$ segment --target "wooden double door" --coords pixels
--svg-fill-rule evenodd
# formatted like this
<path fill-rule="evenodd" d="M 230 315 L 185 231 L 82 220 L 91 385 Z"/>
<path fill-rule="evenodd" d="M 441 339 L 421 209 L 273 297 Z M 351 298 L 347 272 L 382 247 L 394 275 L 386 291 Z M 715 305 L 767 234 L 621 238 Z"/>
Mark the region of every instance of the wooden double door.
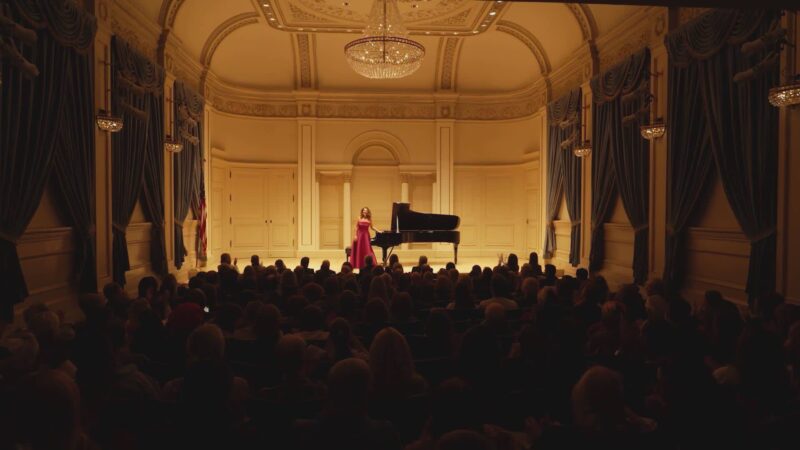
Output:
<path fill-rule="evenodd" d="M 230 168 L 228 181 L 229 191 L 228 243 L 232 256 L 246 260 L 255 253 L 262 258 L 285 257 L 294 257 L 296 252 L 296 187 L 295 170 L 288 168 L 255 169 L 245 168 Z"/>

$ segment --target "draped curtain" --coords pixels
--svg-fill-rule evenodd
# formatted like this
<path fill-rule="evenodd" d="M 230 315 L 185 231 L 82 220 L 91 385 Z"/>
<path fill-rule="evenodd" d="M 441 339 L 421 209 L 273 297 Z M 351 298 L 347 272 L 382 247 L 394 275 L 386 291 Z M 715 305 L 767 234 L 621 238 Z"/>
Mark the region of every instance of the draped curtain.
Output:
<path fill-rule="evenodd" d="M 141 201 L 145 215 L 152 224 L 150 253 L 152 270 L 159 275 L 165 275 L 168 271 L 168 265 L 166 259 L 165 227 L 164 219 L 165 215 L 164 206 L 164 132 L 163 89 L 149 93 L 150 113 L 148 119 L 149 132 L 145 152 L 145 165 L 143 175 L 143 184 L 141 196 Z"/>
<path fill-rule="evenodd" d="M 195 214 L 199 214 L 201 196 L 204 188 L 203 183 L 203 159 L 201 139 L 202 135 L 204 100 L 200 94 L 193 91 L 180 81 L 176 81 L 174 86 L 175 108 L 175 136 L 182 142 L 184 147 L 182 152 L 176 154 L 174 162 L 174 203 L 175 237 L 175 267 L 180 269 L 185 259 L 187 252 L 183 237 L 183 222 L 189 211 L 190 207 L 196 207 Z"/>
<path fill-rule="evenodd" d="M 148 152 L 150 125 L 150 114 L 153 107 L 150 96 L 159 94 L 163 90 L 164 72 L 162 68 L 133 50 L 127 42 L 115 36 L 112 41 L 112 110 L 123 117 L 124 125 L 122 131 L 112 134 L 112 171 L 113 203 L 112 213 L 113 227 L 113 272 L 114 280 L 121 285 L 125 285 L 125 274 L 130 268 L 127 246 L 126 232 L 137 200 L 141 193 Z"/>
<path fill-rule="evenodd" d="M 11 64 L 0 63 L 2 82 L 0 86 L 0 146 L 2 153 L 0 160 L 0 293 L 0 318 L 10 321 L 13 317 L 13 305 L 22 301 L 28 294 L 16 247 L 17 241 L 24 232 L 39 204 L 57 151 L 62 147 L 59 143 L 59 135 L 75 105 L 71 104 L 74 98 L 65 96 L 70 80 L 66 67 L 73 67 L 79 72 L 83 70 L 77 60 L 90 49 L 96 28 L 95 18 L 77 8 L 72 2 L 61 0 L 16 0 L 9 2 L 8 19 L 25 27 L 35 29 L 37 38 L 35 44 L 27 44 L 7 36 L 5 42 L 15 47 L 23 58 L 38 68 L 38 76 L 29 76 Z M 92 148 L 75 144 L 75 149 L 89 153 Z M 85 73 L 74 73 L 72 79 L 85 76 Z M 82 100 L 92 103 L 91 98 Z"/>
<path fill-rule="evenodd" d="M 670 114 L 671 131 L 680 126 L 680 134 L 694 133 L 688 138 L 696 145 L 701 142 L 694 158 L 703 166 L 713 164 L 719 174 L 727 199 L 740 226 L 750 242 L 750 256 L 746 291 L 751 297 L 775 289 L 775 277 L 777 202 L 777 155 L 778 111 L 767 103 L 768 90 L 778 83 L 777 49 L 769 45 L 748 55 L 742 52 L 741 45 L 765 34 L 779 24 L 779 12 L 773 11 L 713 10 L 670 33 L 664 40 L 669 54 L 670 88 L 673 87 L 673 72 L 676 78 L 675 96 L 671 88 L 670 98 L 694 98 L 699 93 L 700 106 L 688 114 Z M 682 274 L 678 270 L 682 251 L 688 205 L 677 205 L 670 203 L 668 207 L 668 223 L 669 229 L 665 275 L 680 283 Z M 681 141 L 669 140 L 669 152 L 680 152 Z M 681 171 L 683 163 L 670 158 L 670 169 Z M 734 75 L 749 71 L 750 75 L 734 82 Z M 671 177 L 670 191 L 681 189 Z M 693 117 L 698 122 L 687 122 Z"/>
<path fill-rule="evenodd" d="M 598 170 L 593 170 L 593 216 L 593 230 L 592 253 L 590 257 L 590 267 L 594 270 L 601 268 L 604 255 L 604 245 L 603 224 L 608 221 L 615 194 L 619 193 L 629 222 L 634 229 L 633 275 L 636 283 L 644 283 L 648 275 L 649 181 L 649 144 L 640 134 L 640 126 L 649 121 L 649 50 L 643 49 L 591 80 L 593 96 L 595 125 L 593 129 L 598 147 Z"/>
<path fill-rule="evenodd" d="M 577 88 L 548 105 L 549 138 L 548 143 L 547 224 L 544 249 L 544 258 L 553 258 L 556 246 L 555 229 L 554 225 L 562 195 L 566 195 L 567 207 L 571 222 L 569 263 L 576 267 L 580 260 L 580 188 L 581 168 L 579 158 L 575 157 L 572 150 L 581 140 L 581 124 L 580 120 L 581 104 L 581 89 Z"/>

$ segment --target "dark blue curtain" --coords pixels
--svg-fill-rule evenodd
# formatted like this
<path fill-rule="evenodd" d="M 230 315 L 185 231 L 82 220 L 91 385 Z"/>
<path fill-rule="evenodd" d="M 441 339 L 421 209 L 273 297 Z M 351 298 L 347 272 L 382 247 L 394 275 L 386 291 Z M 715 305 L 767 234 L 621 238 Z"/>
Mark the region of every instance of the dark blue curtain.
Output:
<path fill-rule="evenodd" d="M 548 164 L 548 177 L 546 198 L 547 204 L 547 225 L 544 248 L 544 257 L 549 259 L 554 256 L 556 245 L 554 222 L 556 218 L 562 195 L 566 196 L 568 212 L 571 220 L 570 247 L 569 262 L 574 266 L 578 265 L 580 260 L 580 161 L 573 153 L 574 146 L 579 143 L 581 130 L 581 89 L 577 88 L 548 105 L 549 136 L 547 152 Z"/>
<path fill-rule="evenodd" d="M 150 96 L 159 95 L 163 91 L 164 73 L 162 68 L 134 50 L 129 44 L 117 36 L 112 39 L 112 110 L 123 117 L 124 125 L 122 131 L 112 134 L 112 176 L 113 198 L 112 216 L 113 224 L 113 275 L 115 282 L 125 285 L 125 274 L 130 268 L 127 246 L 126 232 L 137 200 L 141 194 L 148 155 L 151 112 L 154 106 Z M 160 131 L 152 130 L 160 135 Z"/>
<path fill-rule="evenodd" d="M 22 301 L 28 293 L 15 244 L 25 230 L 38 206 L 57 152 L 64 148 L 59 143 L 61 128 L 77 126 L 68 115 L 76 110 L 75 100 L 92 103 L 91 98 L 78 99 L 64 94 L 76 78 L 87 76 L 79 61 L 90 49 L 96 28 L 94 17 L 77 8 L 73 3 L 63 0 L 15 0 L 9 2 L 9 19 L 23 27 L 36 29 L 37 41 L 31 45 L 12 38 L 5 39 L 19 51 L 22 57 L 38 69 L 38 75 L 30 76 L 11 64 L 0 64 L 3 82 L 0 88 L 0 147 L 2 154 L 0 161 L 0 293 L 0 318 L 10 321 L 13 317 L 13 305 Z M 76 143 L 74 148 L 82 152 L 94 151 L 91 147 Z M 71 79 L 66 68 L 73 68 L 78 72 Z M 80 223 L 87 222 L 82 215 Z"/>
<path fill-rule="evenodd" d="M 708 175 L 712 163 L 718 172 L 727 198 L 741 228 L 750 241 L 750 257 L 746 291 L 751 297 L 775 289 L 775 278 L 777 199 L 777 155 L 778 111 L 767 103 L 768 90 L 778 83 L 777 47 L 768 45 L 750 54 L 741 52 L 742 44 L 765 34 L 778 25 L 779 13 L 774 11 L 713 10 L 672 32 L 665 39 L 669 54 L 670 88 L 675 75 L 675 89 L 670 92 L 670 105 L 699 97 L 699 107 L 689 108 L 683 107 L 680 113 L 670 114 L 670 133 L 676 130 L 680 139 L 693 141 L 698 155 L 692 155 L 703 175 Z M 684 251 L 681 237 L 692 204 L 668 204 L 668 224 L 671 228 L 667 241 L 667 258 L 665 271 L 670 280 L 680 282 L 680 252 Z M 681 152 L 681 140 L 670 139 L 668 143 L 672 170 L 682 175 L 686 172 L 685 162 L 672 160 L 672 152 Z M 682 193 L 676 179 L 670 177 L 668 190 Z M 753 69 L 748 77 L 734 82 L 734 75 Z M 691 192 L 690 199 L 696 200 L 700 193 Z M 697 176 L 690 171 L 684 176 Z M 697 181 L 692 179 L 692 184 L 703 185 Z"/>
<path fill-rule="evenodd" d="M 620 194 L 629 222 L 634 229 L 633 276 L 635 283 L 644 283 L 648 275 L 649 173 L 649 143 L 640 135 L 640 126 L 649 120 L 649 51 L 645 48 L 591 80 L 593 96 L 594 140 L 596 148 L 593 170 L 593 229 L 592 252 L 590 256 L 590 267 L 593 271 L 601 268 L 604 255 L 604 245 L 603 224 L 608 220 L 616 193 Z"/>
<path fill-rule="evenodd" d="M 174 199 L 175 241 L 175 267 L 180 269 L 188 252 L 183 237 L 184 220 L 192 206 L 198 208 L 202 190 L 203 176 L 202 134 L 204 101 L 203 97 L 180 81 L 176 81 L 174 87 L 175 108 L 174 115 L 176 119 L 175 123 L 174 136 L 182 142 L 184 147 L 182 152 L 176 155 L 174 161 Z"/>
<path fill-rule="evenodd" d="M 164 195 L 164 127 L 163 90 L 148 93 L 150 108 L 148 120 L 149 131 L 146 143 L 145 154 L 145 161 L 141 194 L 141 203 L 147 220 L 152 223 L 150 252 L 152 271 L 160 275 L 165 275 L 168 271 L 168 265 L 166 259 Z"/>

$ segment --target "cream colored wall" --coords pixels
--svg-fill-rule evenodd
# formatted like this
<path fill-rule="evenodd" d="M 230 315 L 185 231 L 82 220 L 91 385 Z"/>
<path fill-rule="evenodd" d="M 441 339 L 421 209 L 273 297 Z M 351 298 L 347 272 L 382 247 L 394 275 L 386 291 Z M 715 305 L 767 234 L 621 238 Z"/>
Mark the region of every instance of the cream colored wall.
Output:
<path fill-rule="evenodd" d="M 516 164 L 529 157 L 535 152 L 540 151 L 540 136 L 542 128 L 541 116 L 532 116 L 521 120 L 507 121 L 460 121 L 455 123 L 455 164 Z"/>
<path fill-rule="evenodd" d="M 208 124 L 210 135 L 210 147 L 224 151 L 226 160 L 242 162 L 275 162 L 288 163 L 297 161 L 297 151 L 298 129 L 296 119 L 286 119 L 264 118 L 231 115 L 212 110 Z"/>
<path fill-rule="evenodd" d="M 408 161 L 399 161 L 404 164 L 435 164 L 435 122 L 431 120 L 347 120 L 327 119 L 317 121 L 316 126 L 317 137 L 316 142 L 317 147 L 316 160 L 317 164 L 352 164 L 352 156 L 348 150 L 351 146 L 351 142 L 368 132 L 377 132 L 386 133 L 400 140 L 408 152 Z"/>

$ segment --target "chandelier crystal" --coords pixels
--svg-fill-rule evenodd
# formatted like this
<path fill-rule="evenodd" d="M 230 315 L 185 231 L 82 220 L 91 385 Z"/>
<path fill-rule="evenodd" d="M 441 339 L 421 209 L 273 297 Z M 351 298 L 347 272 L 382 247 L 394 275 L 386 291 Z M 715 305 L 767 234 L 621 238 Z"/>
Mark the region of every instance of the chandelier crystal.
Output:
<path fill-rule="evenodd" d="M 653 140 L 661 137 L 665 134 L 666 128 L 665 123 L 660 119 L 659 119 L 650 124 L 640 126 L 640 130 L 642 137 L 648 140 Z"/>
<path fill-rule="evenodd" d="M 168 134 L 164 143 L 164 148 L 167 152 L 174 153 L 178 153 L 182 151 L 184 147 L 182 143 L 178 140 L 174 139 Z"/>
<path fill-rule="evenodd" d="M 583 142 L 575 146 L 573 150 L 573 153 L 576 157 L 581 158 L 591 155 L 592 149 L 591 142 L 588 140 L 584 140 Z"/>
<path fill-rule="evenodd" d="M 780 86 L 770 89 L 768 96 L 769 101 L 773 106 L 778 107 L 792 106 L 800 104 L 800 81 L 791 84 Z"/>
<path fill-rule="evenodd" d="M 363 37 L 350 42 L 344 46 L 344 53 L 349 64 L 355 72 L 367 78 L 376 79 L 397 79 L 412 75 L 421 65 L 426 52 L 424 46 L 418 42 L 408 38 L 408 32 L 402 21 L 396 0 L 375 0 L 368 18 L 368 22 L 364 30 Z"/>
<path fill-rule="evenodd" d="M 123 129 L 124 123 L 122 118 L 118 116 L 111 115 L 108 111 L 101 109 L 96 116 L 96 123 L 99 128 L 104 131 L 114 133 L 121 131 Z"/>

